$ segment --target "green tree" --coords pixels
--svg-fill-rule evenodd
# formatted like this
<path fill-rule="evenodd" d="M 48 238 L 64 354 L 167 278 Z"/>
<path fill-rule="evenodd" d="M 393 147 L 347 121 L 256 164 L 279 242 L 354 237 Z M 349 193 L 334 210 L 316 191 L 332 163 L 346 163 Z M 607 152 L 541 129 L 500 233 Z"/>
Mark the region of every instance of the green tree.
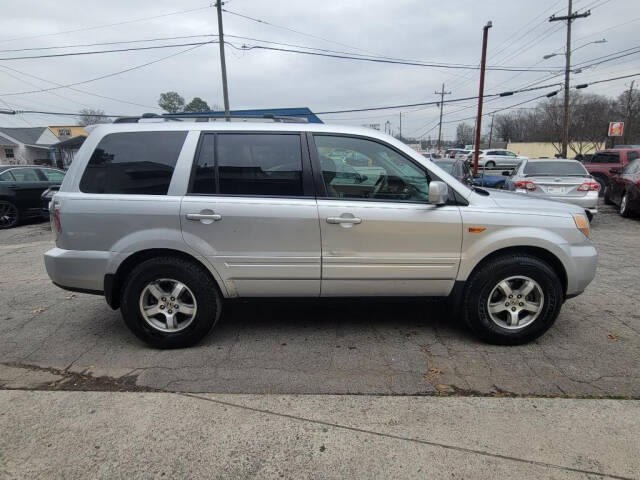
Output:
<path fill-rule="evenodd" d="M 199 97 L 194 97 L 189 103 L 184 106 L 184 112 L 203 112 L 210 111 L 210 108 L 206 101 L 203 100 Z"/>
<path fill-rule="evenodd" d="M 185 99 L 176 92 L 170 91 L 169 92 L 161 93 L 158 101 L 158 105 L 164 110 L 169 113 L 176 113 L 182 111 L 184 107 L 185 103 Z"/>

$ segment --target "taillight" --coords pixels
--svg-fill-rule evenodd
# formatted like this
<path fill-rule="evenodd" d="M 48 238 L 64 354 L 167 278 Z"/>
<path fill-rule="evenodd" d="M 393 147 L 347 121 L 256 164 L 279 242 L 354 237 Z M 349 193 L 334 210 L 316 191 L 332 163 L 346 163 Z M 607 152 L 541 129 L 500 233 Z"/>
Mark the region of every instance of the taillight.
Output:
<path fill-rule="evenodd" d="M 54 230 L 56 234 L 56 238 L 62 231 L 60 212 L 60 204 L 53 200 L 49 203 L 49 209 L 51 220 L 52 226 L 52 230 Z"/>
<path fill-rule="evenodd" d="M 581 184 L 576 190 L 584 192 L 589 191 L 599 191 L 600 189 L 600 184 L 596 182 L 588 182 Z"/>
<path fill-rule="evenodd" d="M 514 184 L 516 189 L 525 189 L 529 191 L 533 191 L 537 188 L 534 182 L 530 181 L 515 181 Z"/>

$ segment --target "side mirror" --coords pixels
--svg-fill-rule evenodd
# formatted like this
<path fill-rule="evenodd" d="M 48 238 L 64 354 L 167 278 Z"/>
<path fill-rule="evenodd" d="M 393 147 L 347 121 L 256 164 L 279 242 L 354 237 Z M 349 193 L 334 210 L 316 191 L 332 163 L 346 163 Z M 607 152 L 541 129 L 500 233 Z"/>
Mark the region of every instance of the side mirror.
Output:
<path fill-rule="evenodd" d="M 609 173 L 615 174 L 619 174 L 620 172 L 620 170 L 616 168 L 610 168 L 609 171 Z"/>
<path fill-rule="evenodd" d="M 511 176 L 511 171 L 502 171 L 501 175 L 504 176 Z"/>
<path fill-rule="evenodd" d="M 429 183 L 429 203 L 435 205 L 442 205 L 446 204 L 448 197 L 448 187 L 446 183 L 439 181 L 433 181 Z"/>

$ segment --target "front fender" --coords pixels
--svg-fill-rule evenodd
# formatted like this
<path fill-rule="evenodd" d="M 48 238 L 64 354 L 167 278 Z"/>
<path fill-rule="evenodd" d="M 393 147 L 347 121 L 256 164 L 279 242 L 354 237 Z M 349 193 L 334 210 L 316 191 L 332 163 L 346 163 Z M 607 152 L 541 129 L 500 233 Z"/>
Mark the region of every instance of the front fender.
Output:
<path fill-rule="evenodd" d="M 493 253 L 503 249 L 518 247 L 534 247 L 543 249 L 554 255 L 562 264 L 566 271 L 571 271 L 572 263 L 570 256 L 570 247 L 567 241 L 560 235 L 552 231 L 534 227 L 507 227 L 495 230 L 488 229 L 481 233 L 465 233 L 460 265 L 457 280 L 465 281 L 477 265 L 485 258 Z"/>

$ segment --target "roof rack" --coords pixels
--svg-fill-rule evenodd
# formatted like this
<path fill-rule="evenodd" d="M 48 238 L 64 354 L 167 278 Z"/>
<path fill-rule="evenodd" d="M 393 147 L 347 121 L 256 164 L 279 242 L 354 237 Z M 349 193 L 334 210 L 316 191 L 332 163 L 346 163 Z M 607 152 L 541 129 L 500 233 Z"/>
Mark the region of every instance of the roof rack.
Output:
<path fill-rule="evenodd" d="M 145 113 L 140 116 L 120 117 L 116 119 L 113 123 L 138 123 L 142 120 L 151 119 L 156 119 L 167 121 L 188 121 L 205 122 L 226 121 L 227 117 L 223 114 L 213 113 L 198 113 L 190 114 L 186 113 L 172 114 L 165 114 Z M 294 116 L 283 116 L 271 114 L 257 115 L 236 115 L 232 114 L 228 117 L 230 121 L 267 121 L 287 123 L 308 123 L 308 119 Z"/>

